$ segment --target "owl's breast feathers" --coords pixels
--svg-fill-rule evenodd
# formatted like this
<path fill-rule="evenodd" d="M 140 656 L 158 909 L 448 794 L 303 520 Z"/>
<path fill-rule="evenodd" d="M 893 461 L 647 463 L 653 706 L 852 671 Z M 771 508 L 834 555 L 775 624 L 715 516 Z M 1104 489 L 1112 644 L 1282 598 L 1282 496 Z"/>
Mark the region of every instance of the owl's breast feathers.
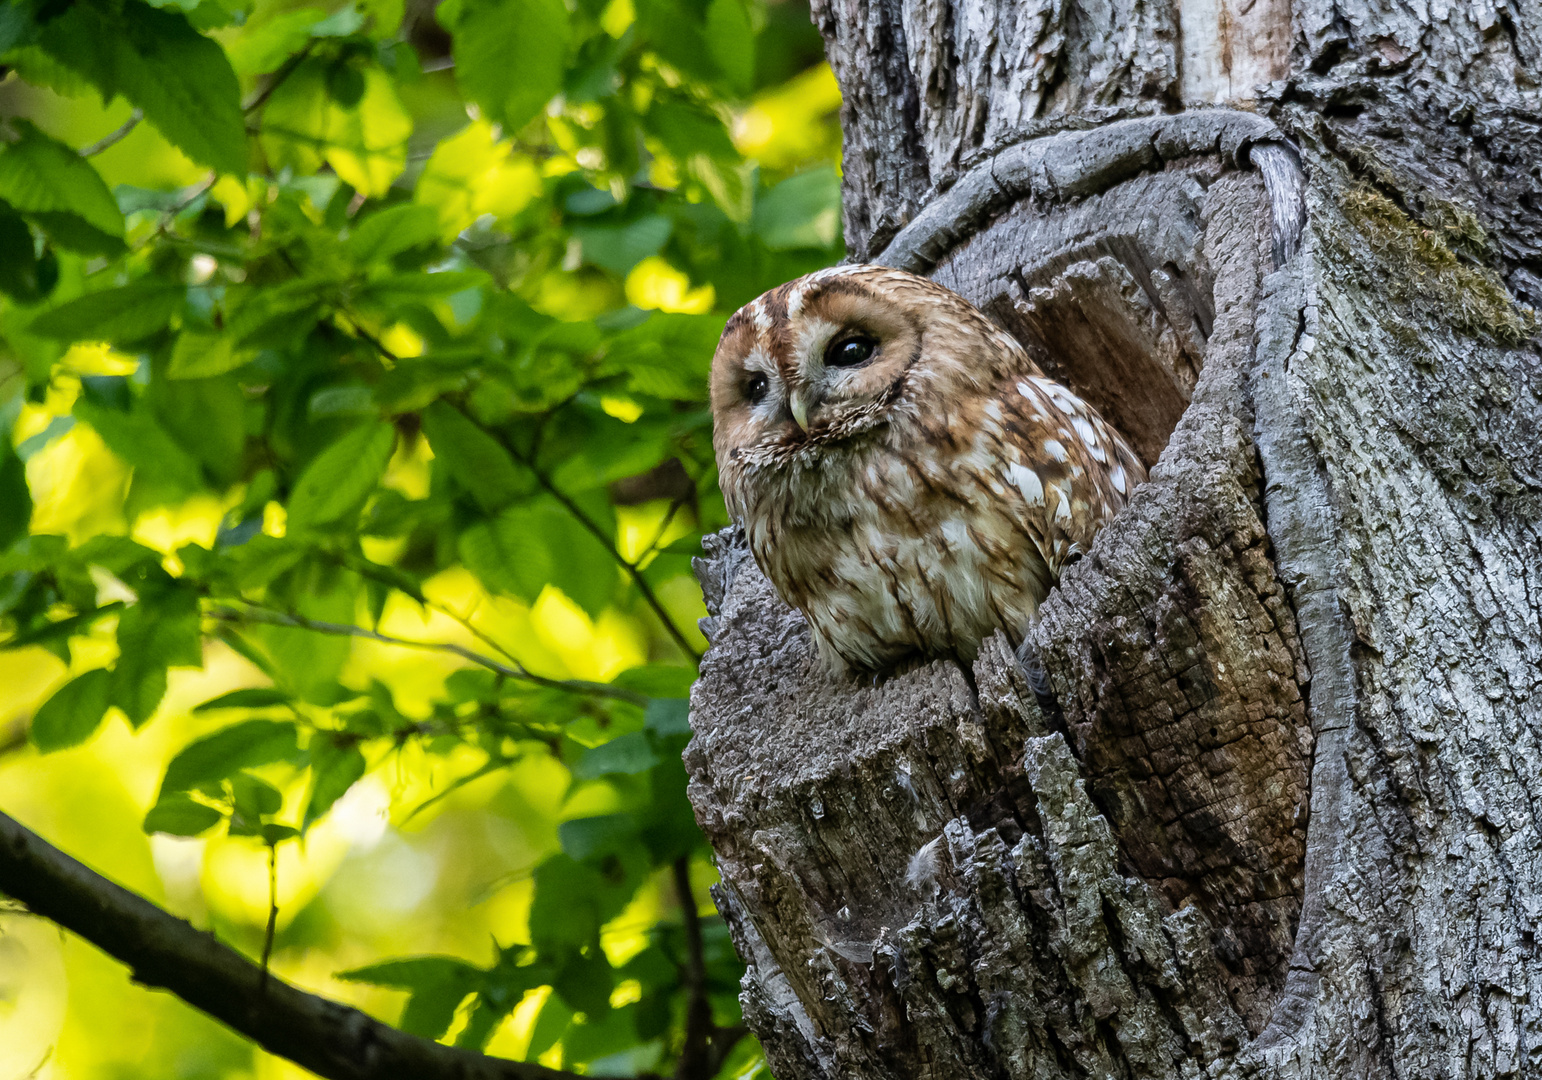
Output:
<path fill-rule="evenodd" d="M 730 512 L 745 528 L 754 557 L 785 600 L 805 613 L 823 658 L 835 669 L 880 670 L 912 657 L 973 659 L 983 640 L 999 628 L 1019 638 L 1064 567 L 1089 548 L 1098 529 L 1122 507 L 1146 473 L 1128 445 L 1084 401 L 1043 375 L 1019 343 L 958 294 L 922 277 L 880 266 L 843 266 L 820 271 L 768 292 L 730 319 L 714 359 L 712 395 L 719 475 Z"/>
<path fill-rule="evenodd" d="M 805 612 L 824 660 L 836 669 L 880 670 L 912 656 L 974 658 L 981 642 L 998 628 L 1019 639 L 1062 568 L 1088 549 L 1097 530 L 1120 509 L 1146 472 L 1123 440 L 1087 404 L 1043 375 L 1024 373 L 981 395 L 928 411 L 902 399 L 881 431 L 763 480 L 742 518 L 755 558 L 786 601 Z"/>

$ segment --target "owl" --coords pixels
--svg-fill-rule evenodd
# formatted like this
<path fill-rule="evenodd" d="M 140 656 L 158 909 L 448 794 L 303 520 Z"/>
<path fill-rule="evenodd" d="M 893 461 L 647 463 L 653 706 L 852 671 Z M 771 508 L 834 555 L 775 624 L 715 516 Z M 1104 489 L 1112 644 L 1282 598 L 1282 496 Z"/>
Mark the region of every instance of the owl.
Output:
<path fill-rule="evenodd" d="M 848 265 L 812 273 L 764 294 L 729 318 L 713 360 L 710 388 L 719 479 L 731 516 L 744 528 L 752 555 L 783 599 L 806 616 L 821 658 L 836 672 L 880 672 L 912 659 L 974 659 L 982 641 L 999 628 L 1018 643 L 1062 569 L 1088 549 L 1096 532 L 1123 506 L 1146 472 L 1124 439 L 1085 402 L 1044 375 L 1020 344 L 957 294 L 917 275 L 879 266 Z"/>

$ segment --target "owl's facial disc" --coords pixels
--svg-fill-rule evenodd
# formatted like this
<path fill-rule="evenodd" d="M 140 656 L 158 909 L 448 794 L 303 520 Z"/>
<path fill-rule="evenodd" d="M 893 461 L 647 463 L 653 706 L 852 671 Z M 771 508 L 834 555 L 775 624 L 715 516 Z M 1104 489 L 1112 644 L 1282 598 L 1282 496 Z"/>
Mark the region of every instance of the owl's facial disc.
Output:
<path fill-rule="evenodd" d="M 787 377 L 789 409 L 795 422 L 814 441 L 845 438 L 863 432 L 882 422 L 885 405 L 920 353 L 920 335 L 911 321 L 890 302 L 867 292 L 830 290 L 804 304 L 806 315 L 795 328 Z"/>

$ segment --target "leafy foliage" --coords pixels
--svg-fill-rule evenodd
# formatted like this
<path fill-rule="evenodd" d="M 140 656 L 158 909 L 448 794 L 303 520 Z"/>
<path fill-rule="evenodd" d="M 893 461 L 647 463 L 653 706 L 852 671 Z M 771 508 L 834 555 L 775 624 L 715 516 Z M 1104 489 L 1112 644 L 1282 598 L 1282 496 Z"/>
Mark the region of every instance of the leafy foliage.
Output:
<path fill-rule="evenodd" d="M 705 994 L 724 1040 L 737 1037 L 737 965 L 721 924 L 644 901 L 707 857 L 685 796 L 686 696 L 702 644 L 688 562 L 703 533 L 725 524 L 710 445 L 705 373 L 726 313 L 769 286 L 837 259 L 839 243 L 833 88 L 804 8 L 755 0 L 445 0 L 437 5 L 370 0 L 328 10 L 268 0 L 3 0 L 0 55 L 24 114 L 0 122 L 0 425 L 0 653 L 53 658 L 59 676 L 30 723 L 36 751 L 76 753 L 120 719 L 136 730 L 184 720 L 142 827 L 172 837 L 238 837 L 258 850 L 299 848 L 372 778 L 419 766 L 435 780 L 398 789 L 390 814 L 402 830 L 475 785 L 545 760 L 566 778 L 554 794 L 555 842 L 527 872 L 523 915 L 496 932 L 492 955 L 381 959 L 340 976 L 349 983 L 407 992 L 403 1028 L 477 1049 L 519 1043 L 522 1057 L 616 1072 L 670 1069 L 691 994 Z M 177 705 L 175 688 L 217 659 L 241 674 L 203 701 Z M 624 956 L 608 943 L 619 924 L 642 918 L 641 935 Z M 755 1066 L 747 1043 L 723 1064 L 727 1076 Z"/>

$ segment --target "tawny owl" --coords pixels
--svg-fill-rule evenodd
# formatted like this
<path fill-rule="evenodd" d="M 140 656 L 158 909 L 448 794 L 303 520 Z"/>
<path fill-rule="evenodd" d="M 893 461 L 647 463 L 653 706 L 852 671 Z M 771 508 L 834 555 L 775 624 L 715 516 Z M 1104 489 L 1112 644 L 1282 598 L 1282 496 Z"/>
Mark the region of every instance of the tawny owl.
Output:
<path fill-rule="evenodd" d="M 1146 472 L 1126 442 L 1086 403 L 1044 375 L 1018 343 L 957 294 L 919 276 L 878 266 L 853 265 L 816 272 L 766 293 L 730 317 L 714 358 L 710 390 L 720 482 L 731 514 L 745 529 L 753 557 L 784 599 L 806 615 L 822 658 L 836 671 L 877 671 L 913 657 L 973 659 L 981 642 L 999 627 L 1018 641 L 1063 567 L 1088 548 L 1097 530 L 1123 506 Z"/>

